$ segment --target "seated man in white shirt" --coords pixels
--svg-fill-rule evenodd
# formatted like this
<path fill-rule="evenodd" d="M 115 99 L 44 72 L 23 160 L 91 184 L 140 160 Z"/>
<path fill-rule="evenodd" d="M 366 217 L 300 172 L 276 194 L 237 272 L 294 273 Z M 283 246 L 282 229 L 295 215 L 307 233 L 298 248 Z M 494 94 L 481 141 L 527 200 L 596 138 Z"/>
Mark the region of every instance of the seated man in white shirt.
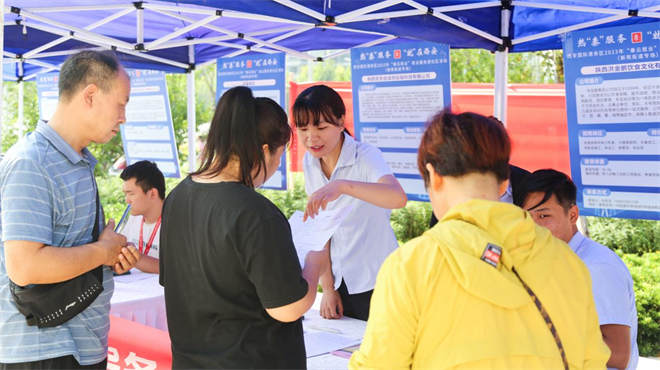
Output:
<path fill-rule="evenodd" d="M 161 215 L 165 194 L 165 183 L 164 176 L 155 163 L 148 161 L 139 161 L 127 167 L 120 176 L 124 181 L 123 188 L 126 198 L 126 203 L 131 205 L 130 216 L 121 234 L 125 235 L 127 240 L 135 245 L 143 255 L 136 267 L 144 272 L 153 273 L 159 273 L 159 252 Z"/>
<path fill-rule="evenodd" d="M 580 214 L 576 203 L 577 189 L 572 180 L 563 173 L 550 169 L 536 171 L 524 179 L 514 199 L 515 204 L 530 212 L 536 223 L 549 229 L 555 237 L 566 242 L 582 260 L 590 271 L 593 293 L 603 339 L 609 347 L 612 353 L 607 364 L 608 368 L 625 369 L 635 369 L 638 363 L 637 330 L 637 313 L 632 278 L 626 265 L 612 250 L 583 236 L 578 230 L 576 223 Z"/>

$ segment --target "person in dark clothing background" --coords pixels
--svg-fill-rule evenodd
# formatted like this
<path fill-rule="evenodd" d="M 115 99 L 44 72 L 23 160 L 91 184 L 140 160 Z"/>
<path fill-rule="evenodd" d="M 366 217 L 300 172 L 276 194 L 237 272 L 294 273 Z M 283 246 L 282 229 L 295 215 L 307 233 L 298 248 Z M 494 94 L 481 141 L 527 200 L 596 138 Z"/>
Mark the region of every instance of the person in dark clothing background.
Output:
<path fill-rule="evenodd" d="M 513 165 L 509 165 L 510 169 L 509 185 L 508 186 L 505 193 L 500 196 L 500 201 L 503 202 L 512 204 L 521 183 L 530 172 L 522 168 Z M 430 222 L 430 229 L 438 223 L 438 219 L 436 218 L 435 214 L 432 214 Z"/>

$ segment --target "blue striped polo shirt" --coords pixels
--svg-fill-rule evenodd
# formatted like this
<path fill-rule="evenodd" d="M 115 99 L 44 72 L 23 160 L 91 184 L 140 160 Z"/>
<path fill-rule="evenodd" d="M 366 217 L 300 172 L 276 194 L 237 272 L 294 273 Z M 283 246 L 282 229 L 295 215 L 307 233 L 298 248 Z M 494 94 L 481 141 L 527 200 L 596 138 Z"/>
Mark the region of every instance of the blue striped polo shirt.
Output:
<path fill-rule="evenodd" d="M 114 283 L 110 268 L 104 268 L 104 291 L 88 308 L 71 320 L 58 327 L 41 329 L 27 326 L 25 318 L 17 309 L 11 297 L 5 259 L 4 242 L 11 240 L 33 241 L 63 248 L 80 246 L 91 242 L 93 226 L 96 215 L 93 170 L 97 161 L 86 148 L 79 154 L 52 128 L 44 122 L 39 122 L 36 130 L 20 140 L 8 151 L 0 165 L 0 289 L 0 363 L 22 363 L 73 355 L 82 366 L 102 362 L 107 356 L 108 344 L 110 299 L 114 289 Z"/>

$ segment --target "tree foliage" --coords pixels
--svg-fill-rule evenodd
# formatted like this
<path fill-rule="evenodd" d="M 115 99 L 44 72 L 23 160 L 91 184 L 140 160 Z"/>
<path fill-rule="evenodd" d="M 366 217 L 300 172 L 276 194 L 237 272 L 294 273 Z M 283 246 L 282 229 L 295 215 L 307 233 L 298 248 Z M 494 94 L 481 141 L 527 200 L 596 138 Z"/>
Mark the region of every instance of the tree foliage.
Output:
<path fill-rule="evenodd" d="M 531 53 L 509 53 L 509 83 L 562 83 L 564 80 L 562 51 L 551 50 Z M 451 73 L 453 82 L 486 83 L 493 83 L 495 79 L 495 54 L 489 51 L 478 49 L 452 49 L 451 54 Z"/>

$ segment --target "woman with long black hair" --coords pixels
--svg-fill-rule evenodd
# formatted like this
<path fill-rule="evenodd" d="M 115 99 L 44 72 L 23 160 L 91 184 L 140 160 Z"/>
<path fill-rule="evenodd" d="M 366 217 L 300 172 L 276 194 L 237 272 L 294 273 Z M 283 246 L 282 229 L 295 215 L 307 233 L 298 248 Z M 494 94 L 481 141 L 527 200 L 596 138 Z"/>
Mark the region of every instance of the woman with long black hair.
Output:
<path fill-rule="evenodd" d="M 314 302 L 319 277 L 328 266 L 328 251 L 309 252 L 304 268 L 300 267 L 287 220 L 276 206 L 253 189 L 264 183 L 275 172 L 292 133 L 285 112 L 272 99 L 254 98 L 251 89 L 236 87 L 226 92 L 219 101 L 211 125 L 200 168 L 180 183 L 165 200 L 162 223 L 160 271 L 161 283 L 164 287 L 174 368 L 269 368 L 306 369 L 306 359 L 301 318 Z"/>

